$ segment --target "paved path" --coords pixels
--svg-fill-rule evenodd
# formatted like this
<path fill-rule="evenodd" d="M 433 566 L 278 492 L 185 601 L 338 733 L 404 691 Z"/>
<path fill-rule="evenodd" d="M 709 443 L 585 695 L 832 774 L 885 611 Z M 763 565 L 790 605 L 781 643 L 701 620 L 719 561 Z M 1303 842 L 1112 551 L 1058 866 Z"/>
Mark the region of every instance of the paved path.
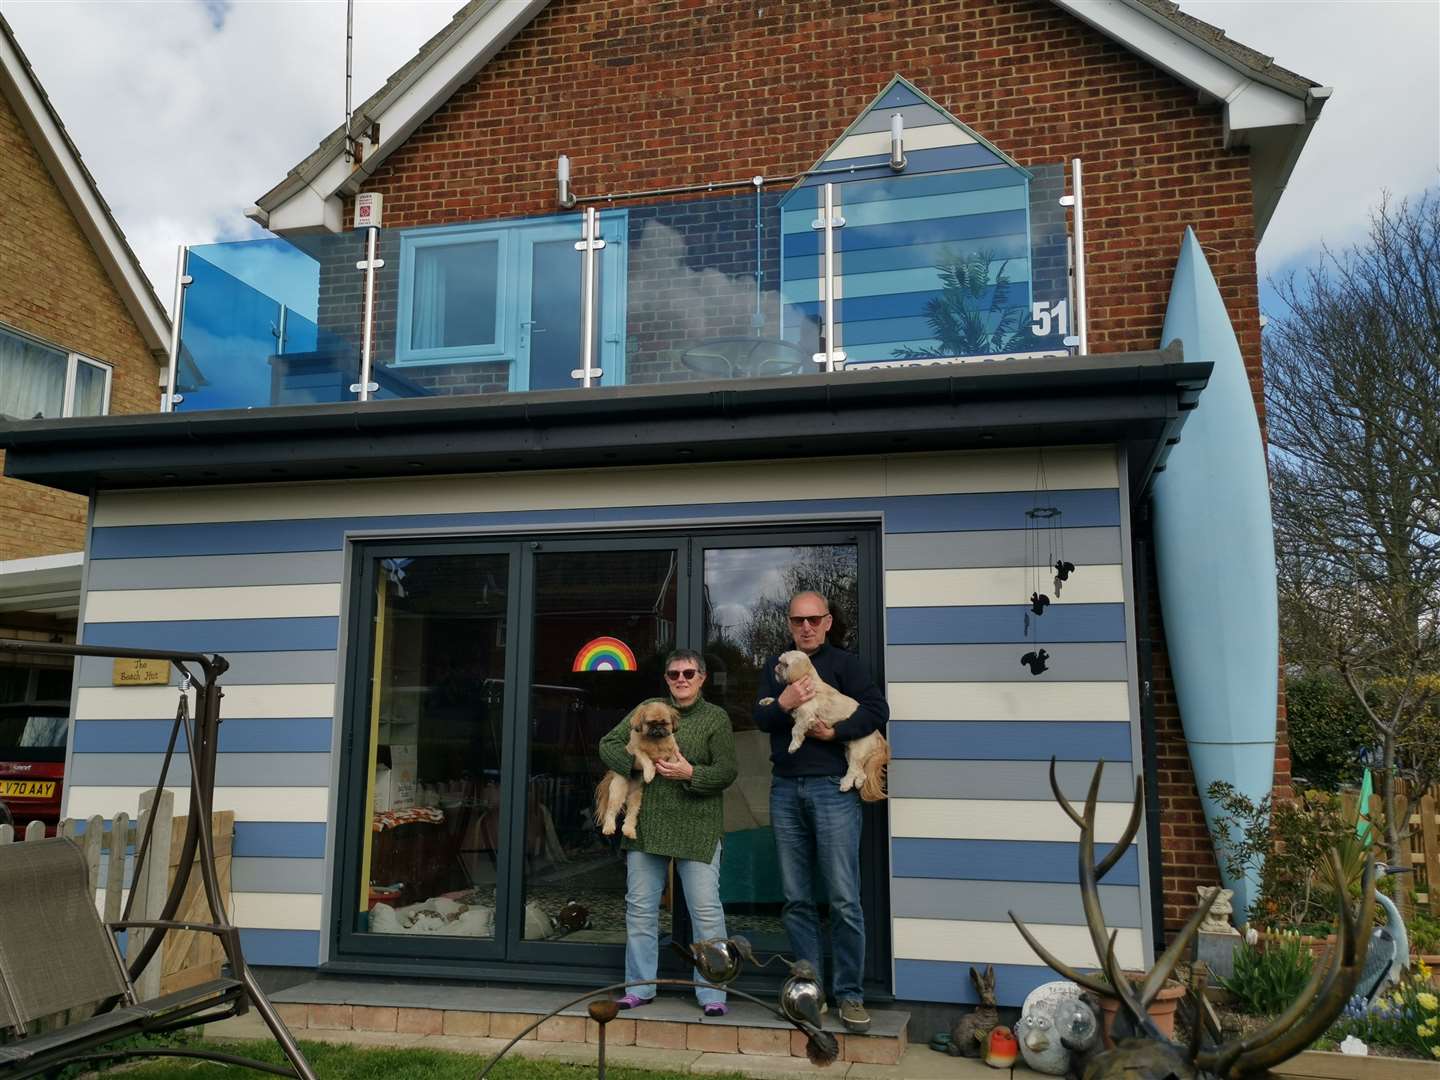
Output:
<path fill-rule="evenodd" d="M 1039 1078 L 1028 1069 L 993 1069 L 976 1060 L 953 1058 L 933 1052 L 923 1045 L 911 1044 L 897 1066 L 838 1062 L 821 1070 L 803 1059 L 628 1046 L 607 1047 L 608 1063 L 698 1075 L 739 1074 L 759 1080 L 793 1080 L 798 1076 L 812 1075 L 832 1080 L 1008 1080 L 1012 1077 Z M 485 1056 L 496 1054 L 507 1042 L 502 1039 L 381 1032 L 309 1029 L 298 1034 L 305 1040 L 381 1047 L 419 1047 Z M 590 1065 L 595 1064 L 596 1048 L 593 1044 L 525 1040 L 517 1044 L 511 1055 Z M 204 1027 L 206 1038 L 241 1039 L 270 1038 L 269 1032 L 254 1013 Z"/>

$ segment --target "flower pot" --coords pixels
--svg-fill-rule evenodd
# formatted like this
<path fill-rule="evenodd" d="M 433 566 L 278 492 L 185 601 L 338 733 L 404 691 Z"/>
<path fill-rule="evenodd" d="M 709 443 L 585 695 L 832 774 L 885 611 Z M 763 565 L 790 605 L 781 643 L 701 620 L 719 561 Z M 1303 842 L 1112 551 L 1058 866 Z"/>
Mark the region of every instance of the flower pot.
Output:
<path fill-rule="evenodd" d="M 1149 1017 L 1166 1039 L 1174 1036 L 1175 1016 L 1179 1001 L 1188 990 L 1183 984 L 1171 981 L 1165 984 L 1147 1010 Z M 1109 1048 L 1114 1046 L 1111 1030 L 1115 1017 L 1121 1007 L 1119 1000 L 1111 997 L 1100 997 L 1102 1033 L 1105 1046 Z M 1142 973 L 1127 973 L 1133 984 L 1142 984 L 1146 976 Z"/>

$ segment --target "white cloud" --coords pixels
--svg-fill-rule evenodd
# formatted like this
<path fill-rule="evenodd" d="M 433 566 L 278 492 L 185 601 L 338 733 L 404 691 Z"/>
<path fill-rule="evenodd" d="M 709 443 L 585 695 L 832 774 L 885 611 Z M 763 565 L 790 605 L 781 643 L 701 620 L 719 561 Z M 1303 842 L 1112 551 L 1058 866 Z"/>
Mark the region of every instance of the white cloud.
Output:
<path fill-rule="evenodd" d="M 102 0 L 5 0 L 6 15 L 164 302 L 171 293 L 176 244 L 235 239 L 257 233 L 242 213 L 342 120 L 344 96 L 345 3 L 341 0 Z M 1184 10 L 1228 30 L 1236 40 L 1276 56 L 1278 63 L 1335 88 L 1260 251 L 1262 274 L 1304 255 L 1323 238 L 1341 244 L 1356 238 L 1384 189 L 1403 196 L 1436 183 L 1440 157 L 1440 75 L 1435 61 L 1440 9 L 1432 0 L 1380 3 L 1304 0 L 1182 0 Z M 355 102 L 363 101 L 457 11 L 461 0 L 358 0 L 355 13 Z"/>
<path fill-rule="evenodd" d="M 303 158 L 343 119 L 346 7 L 344 0 L 190 0 L 182 3 L 141 0 L 7 0 L 4 13 L 167 308 L 172 294 L 176 245 L 237 239 L 259 233 L 244 217 L 244 210 Z M 456 12 L 459 0 L 408 0 L 402 3 L 361 0 L 355 5 L 354 102 L 362 102 Z"/>
<path fill-rule="evenodd" d="M 1311 257 L 1322 241 L 1341 248 L 1362 238 L 1370 212 L 1386 191 L 1400 198 L 1440 184 L 1440 5 L 1431 0 L 1392 0 L 1388 2 L 1288 0 L 1179 0 L 1184 11 L 1225 30 L 1232 39 L 1273 56 L 1278 64 L 1334 89 L 1304 149 L 1258 253 L 1262 277 Z"/>

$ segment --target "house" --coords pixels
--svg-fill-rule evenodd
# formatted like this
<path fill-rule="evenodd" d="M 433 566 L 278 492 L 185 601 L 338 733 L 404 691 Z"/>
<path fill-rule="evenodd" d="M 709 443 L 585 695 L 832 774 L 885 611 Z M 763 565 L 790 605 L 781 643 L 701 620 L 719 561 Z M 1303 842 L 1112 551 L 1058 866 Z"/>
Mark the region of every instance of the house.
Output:
<path fill-rule="evenodd" d="M 10 419 L 89 417 L 155 412 L 169 343 L 170 322 L 8 24 L 0 17 L 0 183 L 7 194 L 0 206 L 0 416 Z M 75 640 L 87 515 L 87 498 L 8 477 L 0 478 L 0 637 L 61 641 Z M 32 776 L 37 754 L 59 775 L 64 746 L 41 747 L 23 733 L 29 717 L 63 712 L 72 691 L 70 662 L 24 661 L 0 655 L 0 763 L 15 757 L 17 740 L 27 745 L 25 773 Z M 24 795 L 7 800 L 4 779 L 0 779 L 0 803 L 11 803 L 16 815 L 52 816 L 60 807 L 53 776 L 43 800 Z"/>
<path fill-rule="evenodd" d="M 1158 345 L 1183 230 L 1197 230 L 1261 403 L 1255 249 L 1328 92 L 1158 0 L 994 0 L 901 5 L 858 0 L 686 3 L 476 0 L 250 211 L 274 238 L 192 249 L 171 415 L 9 425 L 7 472 L 91 499 L 83 639 L 90 644 L 218 650 L 230 658 L 216 805 L 235 809 L 234 909 L 250 957 L 276 983 L 326 975 L 434 977 L 586 987 L 616 973 L 623 941 L 623 866 L 587 820 L 599 735 L 655 688 L 667 649 L 703 648 L 713 673 L 706 694 L 732 712 L 743 775 L 727 796 L 723 890 L 731 929 L 783 952 L 764 744 L 749 719 L 760 664 L 785 641 L 783 607 L 792 588 L 823 589 L 838 616 L 835 634 L 882 678 L 892 707 L 890 801 L 866 808 L 864 861 L 871 997 L 909 1002 L 972 1002 L 968 965 L 994 963 L 1005 1005 L 1050 976 L 1006 918 L 1012 908 L 1066 961 L 1093 963 L 1076 896 L 1076 832 L 1047 787 L 1052 755 L 1073 798 L 1104 757 L 1097 839 L 1118 840 L 1138 774 L 1151 777 L 1146 830 L 1105 881 L 1106 909 L 1126 965 L 1143 965 L 1216 871 L 1178 723 L 1152 587 L 1148 492 L 1213 373 L 1213 358 Z M 154 781 L 175 690 L 108 687 L 99 661 L 76 695 L 70 814 L 110 811 Z M 1276 741 L 1276 783 L 1286 783 L 1284 739 Z M 1053 564 L 1077 567 L 1061 589 Z"/>

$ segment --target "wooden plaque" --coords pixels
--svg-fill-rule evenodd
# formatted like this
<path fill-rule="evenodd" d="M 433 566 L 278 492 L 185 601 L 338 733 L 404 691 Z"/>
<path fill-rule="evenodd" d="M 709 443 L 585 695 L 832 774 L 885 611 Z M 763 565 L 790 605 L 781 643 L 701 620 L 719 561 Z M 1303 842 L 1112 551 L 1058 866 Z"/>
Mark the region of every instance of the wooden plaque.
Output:
<path fill-rule="evenodd" d="M 112 686 L 137 686 L 168 685 L 170 677 L 170 662 L 161 660 L 137 659 L 117 659 L 113 661 Z"/>

